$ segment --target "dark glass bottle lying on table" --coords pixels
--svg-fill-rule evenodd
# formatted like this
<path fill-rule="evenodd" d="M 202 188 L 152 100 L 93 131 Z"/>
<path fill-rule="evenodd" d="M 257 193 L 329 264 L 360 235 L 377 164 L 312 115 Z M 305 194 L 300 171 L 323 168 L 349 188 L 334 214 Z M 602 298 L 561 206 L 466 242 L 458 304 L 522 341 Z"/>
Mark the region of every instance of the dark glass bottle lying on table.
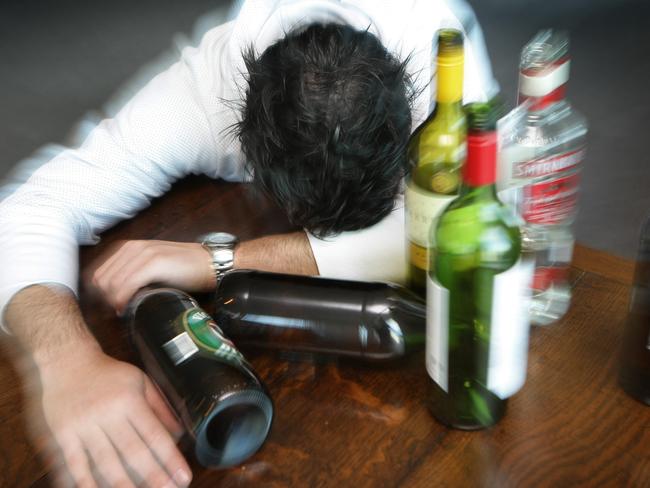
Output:
<path fill-rule="evenodd" d="M 158 385 L 179 417 L 193 440 L 196 458 L 203 466 L 219 468 L 240 464 L 259 449 L 268 435 L 273 415 L 272 402 L 263 384 L 244 357 L 224 335 L 207 313 L 201 309 L 194 299 L 179 290 L 161 288 L 142 290 L 132 300 L 126 315 L 134 344 L 141 357 L 146 371 Z"/>
<path fill-rule="evenodd" d="M 426 309 L 425 302 L 415 294 L 400 286 L 386 283 L 351 281 L 244 270 L 235 270 L 224 275 L 217 288 L 214 315 L 215 320 L 228 336 L 240 347 L 280 350 L 285 357 L 315 360 L 338 358 L 348 358 L 373 363 L 397 360 L 415 350 L 422 349 L 424 344 Z"/>

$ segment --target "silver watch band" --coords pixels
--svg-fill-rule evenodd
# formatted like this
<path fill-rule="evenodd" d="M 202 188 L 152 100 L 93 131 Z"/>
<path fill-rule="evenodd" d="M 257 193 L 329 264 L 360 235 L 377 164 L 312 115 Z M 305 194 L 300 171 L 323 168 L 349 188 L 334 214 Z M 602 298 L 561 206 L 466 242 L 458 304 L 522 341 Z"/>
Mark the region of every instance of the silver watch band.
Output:
<path fill-rule="evenodd" d="M 214 232 L 203 235 L 199 238 L 202 245 L 210 254 L 211 262 L 211 266 L 215 274 L 217 284 L 223 275 L 234 267 L 234 257 L 235 249 L 238 243 L 238 239 L 234 235 L 223 232 Z"/>
<path fill-rule="evenodd" d="M 211 259 L 211 265 L 217 277 L 232 269 L 234 266 L 234 248 L 215 248 L 205 244 L 202 246 L 210 253 Z"/>

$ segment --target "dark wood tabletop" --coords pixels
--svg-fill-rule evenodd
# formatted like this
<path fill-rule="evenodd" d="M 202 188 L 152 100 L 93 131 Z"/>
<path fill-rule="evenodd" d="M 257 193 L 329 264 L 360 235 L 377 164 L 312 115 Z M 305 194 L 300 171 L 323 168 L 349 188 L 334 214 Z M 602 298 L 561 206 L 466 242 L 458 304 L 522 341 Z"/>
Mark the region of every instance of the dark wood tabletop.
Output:
<path fill-rule="evenodd" d="M 275 404 L 275 419 L 269 436 L 261 450 L 241 466 L 221 471 L 206 470 L 191 460 L 195 487 L 293 487 L 516 486 L 650 486 L 650 409 L 624 394 L 616 382 L 619 349 L 629 296 L 634 263 L 577 244 L 571 275 L 573 302 L 568 314 L 557 324 L 532 330 L 527 381 L 522 390 L 511 398 L 506 415 L 496 426 L 482 431 L 468 432 L 449 429 L 436 422 L 425 406 L 426 374 L 422 351 L 399 363 L 374 367 L 345 362 L 320 364 L 289 362 L 271 354 L 258 353 L 249 358 L 269 389 Z M 81 250 L 82 271 L 116 240 L 145 238 L 191 241 L 207 230 L 231 231 L 244 239 L 293 230 L 279 210 L 247 185 L 231 184 L 192 177 L 174 185 L 173 190 L 135 218 L 106 232 L 100 245 Z M 10 341 L 3 341 L 0 350 L 0 487 L 48 486 L 48 477 L 27 437 L 23 395 L 12 362 L 16 353 Z M 122 360 L 136 361 L 121 323 L 109 307 L 86 289 L 82 282 L 80 299 L 84 315 L 106 352 Z"/>

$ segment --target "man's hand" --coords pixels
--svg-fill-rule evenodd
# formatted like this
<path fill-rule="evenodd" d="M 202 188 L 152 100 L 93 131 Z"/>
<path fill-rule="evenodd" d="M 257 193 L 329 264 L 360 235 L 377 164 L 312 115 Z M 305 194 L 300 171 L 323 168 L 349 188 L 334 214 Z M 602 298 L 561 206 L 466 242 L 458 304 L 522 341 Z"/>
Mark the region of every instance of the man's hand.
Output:
<path fill-rule="evenodd" d="M 174 437 L 180 436 L 182 428 L 149 378 L 136 367 L 109 357 L 98 350 L 90 351 L 79 351 L 43 365 L 40 369 L 42 393 L 41 409 L 45 427 L 49 430 L 46 447 L 56 467 L 59 484 L 88 487 L 101 486 L 99 479 L 110 486 L 133 487 L 146 483 L 149 487 L 164 487 L 187 486 L 191 478 L 191 471 L 175 444 Z"/>
<path fill-rule="evenodd" d="M 192 292 L 208 291 L 216 287 L 216 278 L 211 266 L 210 254 L 199 243 L 187 243 L 152 240 L 134 240 L 123 243 L 113 254 L 109 255 L 101 266 L 95 270 L 92 280 L 94 285 L 101 291 L 108 302 L 120 315 L 132 297 L 139 289 L 152 283 L 158 283 Z"/>
<path fill-rule="evenodd" d="M 107 483 L 112 486 L 132 486 L 145 482 L 150 486 L 185 486 L 190 482 L 191 472 L 172 438 L 182 430 L 166 403 L 146 375 L 136 367 L 105 355 L 85 324 L 73 294 L 68 288 L 53 284 L 31 286 L 17 292 L 5 309 L 5 322 L 24 354 L 16 365 L 24 380 L 31 415 L 26 419 L 38 446 L 44 449 L 49 465 L 57 471 L 63 484 L 92 487 Z"/>

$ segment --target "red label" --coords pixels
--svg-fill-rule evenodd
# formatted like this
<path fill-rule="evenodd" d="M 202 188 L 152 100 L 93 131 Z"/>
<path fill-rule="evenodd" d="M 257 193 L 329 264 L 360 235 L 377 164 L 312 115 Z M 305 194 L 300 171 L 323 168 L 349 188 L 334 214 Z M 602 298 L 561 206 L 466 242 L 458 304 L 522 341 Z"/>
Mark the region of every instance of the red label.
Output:
<path fill-rule="evenodd" d="M 523 217 L 527 222 L 535 224 L 558 224 L 572 216 L 575 210 L 577 201 L 579 176 L 577 172 L 568 176 L 526 185 L 524 189 Z"/>
<path fill-rule="evenodd" d="M 568 266 L 550 266 L 548 267 L 539 267 L 535 269 L 532 286 L 532 289 L 536 292 L 541 292 L 546 290 L 554 283 L 563 282 L 567 280 L 568 272 Z"/>
<path fill-rule="evenodd" d="M 580 149 L 562 154 L 557 156 L 539 159 L 514 164 L 513 169 L 513 177 L 518 178 L 529 178 L 540 177 L 568 170 L 578 166 L 584 158 L 585 154 L 585 148 Z"/>

